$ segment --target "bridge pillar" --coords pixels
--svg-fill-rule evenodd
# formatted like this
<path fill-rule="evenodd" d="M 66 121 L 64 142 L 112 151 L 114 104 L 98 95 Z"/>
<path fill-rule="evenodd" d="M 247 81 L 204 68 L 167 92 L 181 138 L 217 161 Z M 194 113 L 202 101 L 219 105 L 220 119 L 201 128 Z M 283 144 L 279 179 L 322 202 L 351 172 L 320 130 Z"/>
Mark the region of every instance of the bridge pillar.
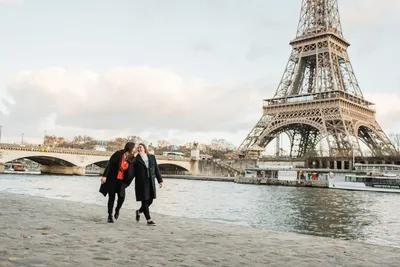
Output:
<path fill-rule="evenodd" d="M 194 175 L 198 175 L 199 173 L 199 165 L 200 155 L 200 151 L 197 147 L 197 143 L 192 149 L 191 152 L 190 169 L 191 174 Z"/>
<path fill-rule="evenodd" d="M 199 173 L 199 161 L 197 160 L 191 160 L 190 163 L 190 173 L 194 176 L 198 175 Z"/>
<path fill-rule="evenodd" d="M 5 169 L 5 164 L 4 163 L 0 163 L 0 173 L 4 173 Z"/>
<path fill-rule="evenodd" d="M 41 173 L 44 174 L 54 174 L 73 175 L 77 175 L 84 176 L 85 174 L 85 167 L 71 166 L 46 165 L 42 165 L 41 168 Z"/>

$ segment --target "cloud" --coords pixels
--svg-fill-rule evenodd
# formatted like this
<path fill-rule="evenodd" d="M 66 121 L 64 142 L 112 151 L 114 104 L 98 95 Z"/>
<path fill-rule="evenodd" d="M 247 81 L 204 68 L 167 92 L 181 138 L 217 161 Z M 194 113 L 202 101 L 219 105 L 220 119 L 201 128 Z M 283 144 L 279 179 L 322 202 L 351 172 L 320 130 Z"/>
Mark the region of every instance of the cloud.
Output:
<path fill-rule="evenodd" d="M 262 115 L 262 99 L 273 94 L 265 88 L 275 88 L 266 79 L 253 82 L 209 84 L 199 79 L 187 79 L 176 73 L 165 69 L 157 69 L 144 66 L 128 68 L 114 68 L 101 73 L 87 69 L 48 68 L 39 70 L 26 70 L 9 77 L 7 84 L 7 94 L 1 99 L 0 110 L 3 125 L 10 125 L 2 128 L 19 140 L 22 132 L 26 141 L 31 136 L 35 136 L 38 143 L 43 138 L 44 130 L 49 134 L 71 138 L 77 135 L 89 135 L 99 139 L 109 139 L 119 136 L 138 135 L 151 142 L 162 139 L 172 140 L 178 144 L 190 141 L 208 142 L 214 138 L 224 138 L 238 146 Z M 365 98 L 376 103 L 377 120 L 386 133 L 400 132 L 400 93 L 366 93 Z"/>
<path fill-rule="evenodd" d="M 199 42 L 194 45 L 194 49 L 195 53 L 202 52 L 209 52 L 213 51 L 213 48 L 208 44 L 204 42 Z"/>
<path fill-rule="evenodd" d="M 346 18 L 346 26 L 357 27 L 364 27 L 381 22 L 385 19 L 389 18 L 394 20 L 399 21 L 398 13 L 400 12 L 400 1 L 396 0 L 382 0 L 378 1 L 372 0 L 358 0 L 344 3 L 344 7 L 343 12 L 340 10 L 343 14 L 342 18 Z M 338 8 L 341 9 L 341 7 Z"/>
<path fill-rule="evenodd" d="M 36 128 L 45 129 L 49 127 L 59 132 L 53 134 L 59 135 L 96 134 L 110 139 L 110 135 L 124 134 L 128 135 L 144 133 L 149 136 L 165 139 L 171 132 L 177 140 L 186 138 L 192 141 L 191 135 L 203 134 L 208 137 L 210 133 L 218 134 L 223 133 L 230 134 L 242 131 L 249 131 L 255 122 L 254 118 L 261 116 L 262 98 L 266 95 L 264 82 L 208 84 L 198 79 L 186 79 L 170 70 L 143 67 L 115 68 L 102 73 L 86 69 L 49 68 L 23 71 L 9 77 L 7 84 L 7 94 L 3 101 L 3 116 L 16 127 L 23 129 Z M 239 139 L 230 141 L 240 142 Z"/>
<path fill-rule="evenodd" d="M 255 44 L 253 43 L 250 48 L 247 54 L 246 55 L 246 59 L 250 61 L 254 61 L 267 55 L 271 52 L 271 48 L 270 47 L 265 45 Z"/>
<path fill-rule="evenodd" d="M 400 133 L 400 93 L 367 93 L 363 95 L 365 99 L 374 103 L 375 103 L 376 112 L 376 118 L 378 122 L 383 129 L 387 133 Z"/>
<path fill-rule="evenodd" d="M 23 4 L 23 0 L 0 0 L 0 4 L 16 5 Z"/>

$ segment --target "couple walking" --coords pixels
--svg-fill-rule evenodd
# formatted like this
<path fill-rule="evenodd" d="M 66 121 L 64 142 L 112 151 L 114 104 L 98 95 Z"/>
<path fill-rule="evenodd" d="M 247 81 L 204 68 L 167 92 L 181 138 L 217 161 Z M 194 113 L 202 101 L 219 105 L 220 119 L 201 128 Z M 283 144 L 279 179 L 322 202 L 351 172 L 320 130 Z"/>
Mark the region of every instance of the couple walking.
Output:
<path fill-rule="evenodd" d="M 118 196 L 117 205 L 115 211 L 114 218 L 118 219 L 120 210 L 125 199 L 125 190 L 132 182 L 135 177 L 135 187 L 136 201 L 141 201 L 141 208 L 135 212 L 136 221 L 139 222 L 141 213 L 144 213 L 148 225 L 156 225 L 150 216 L 149 208 L 156 196 L 156 191 L 155 178 L 157 180 L 161 189 L 163 182 L 155 156 L 148 153 L 147 147 L 142 143 L 138 144 L 137 155 L 135 155 L 135 142 L 127 142 L 123 150 L 116 151 L 111 157 L 101 179 L 101 186 L 99 191 L 105 196 L 108 194 L 108 222 L 113 224 L 113 210 L 116 193 Z"/>

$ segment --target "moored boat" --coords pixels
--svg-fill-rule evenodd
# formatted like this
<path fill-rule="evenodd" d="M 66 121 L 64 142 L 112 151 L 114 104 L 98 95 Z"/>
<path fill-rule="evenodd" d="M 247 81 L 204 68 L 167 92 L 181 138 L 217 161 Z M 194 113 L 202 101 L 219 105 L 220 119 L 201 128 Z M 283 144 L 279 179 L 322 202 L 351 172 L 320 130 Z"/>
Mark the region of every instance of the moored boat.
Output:
<path fill-rule="evenodd" d="M 10 162 L 5 164 L 5 170 L 10 171 L 25 171 L 25 165 L 23 163 L 19 162 Z"/>
<path fill-rule="evenodd" d="M 381 192 L 400 193 L 400 166 L 396 165 L 380 164 L 355 164 L 355 171 L 351 174 L 346 174 L 343 179 L 329 179 L 329 188 L 338 189 L 348 190 L 369 191 Z"/>

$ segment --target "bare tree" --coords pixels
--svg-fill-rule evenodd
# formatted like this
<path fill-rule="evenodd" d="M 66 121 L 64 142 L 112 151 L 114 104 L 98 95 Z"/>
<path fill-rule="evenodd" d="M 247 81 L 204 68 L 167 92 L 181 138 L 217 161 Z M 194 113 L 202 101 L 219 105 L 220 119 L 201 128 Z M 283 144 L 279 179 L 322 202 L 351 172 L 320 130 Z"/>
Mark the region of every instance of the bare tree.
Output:
<path fill-rule="evenodd" d="M 58 137 L 54 135 L 46 135 L 44 138 L 43 146 L 60 147 L 65 147 L 68 143 L 68 141 L 63 137 Z"/>
<path fill-rule="evenodd" d="M 157 151 L 161 152 L 165 151 L 169 151 L 171 150 L 171 146 L 170 142 L 169 142 L 165 140 L 158 140 L 156 144 L 156 147 Z"/>
<path fill-rule="evenodd" d="M 123 149 L 125 145 L 128 141 L 128 140 L 129 139 L 125 138 L 118 137 L 114 139 L 109 141 L 107 146 L 107 150 L 110 151 L 114 151 L 118 150 Z"/>
<path fill-rule="evenodd" d="M 398 133 L 391 133 L 393 134 L 389 134 L 389 138 L 393 145 L 395 149 L 396 155 L 399 155 L 400 153 L 400 134 Z"/>
<path fill-rule="evenodd" d="M 75 136 L 71 142 L 67 143 L 66 142 L 66 146 L 73 148 L 85 149 L 90 150 L 94 149 L 96 142 L 92 137 L 84 135 L 85 136 L 78 135 L 80 136 Z"/>

